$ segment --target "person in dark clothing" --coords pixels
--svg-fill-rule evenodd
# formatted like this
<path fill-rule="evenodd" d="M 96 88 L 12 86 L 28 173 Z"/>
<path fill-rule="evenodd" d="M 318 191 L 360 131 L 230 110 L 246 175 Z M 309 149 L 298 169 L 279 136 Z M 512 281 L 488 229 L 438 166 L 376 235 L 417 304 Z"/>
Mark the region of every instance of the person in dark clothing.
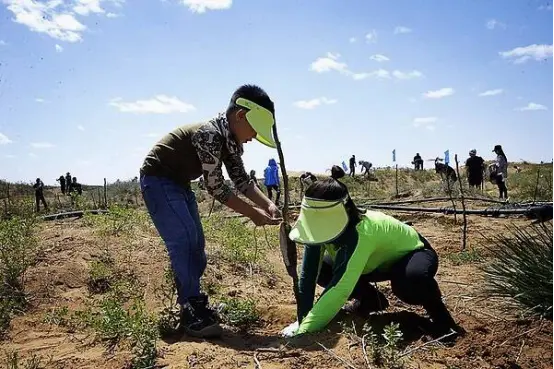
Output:
<path fill-rule="evenodd" d="M 48 210 L 48 206 L 45 200 L 43 192 L 44 188 L 44 185 L 40 178 L 36 178 L 36 182 L 33 186 L 34 190 L 35 190 L 35 194 L 36 212 L 38 213 L 40 210 L 40 203 L 41 201 L 43 205 L 45 210 Z"/>
<path fill-rule="evenodd" d="M 350 172 L 349 175 L 353 177 L 355 176 L 356 159 L 354 154 L 352 156 L 349 161 Z"/>
<path fill-rule="evenodd" d="M 65 178 L 62 174 L 56 181 L 60 183 L 60 187 L 62 194 L 64 194 L 65 196 L 66 190 L 66 183 Z"/>
<path fill-rule="evenodd" d="M 423 170 L 423 160 L 419 153 L 415 153 L 417 154 L 414 156 L 412 164 L 414 164 L 414 168 L 416 171 L 419 170 Z"/>
<path fill-rule="evenodd" d="M 484 166 L 484 161 L 482 157 L 478 156 L 476 150 L 472 149 L 469 153 L 469 158 L 467 159 L 465 164 L 467 173 L 468 183 L 470 187 L 480 188 L 482 184 L 483 180 Z"/>
<path fill-rule="evenodd" d="M 68 192 L 70 193 L 77 192 L 78 195 L 82 195 L 82 188 L 81 184 L 77 182 L 77 178 L 75 177 L 73 177 L 71 183 L 70 183 Z"/>
<path fill-rule="evenodd" d="M 273 189 L 276 193 L 275 205 L 279 205 L 280 194 L 281 194 L 280 190 L 280 186 L 279 173 L 277 163 L 274 159 L 269 159 L 268 165 L 264 171 L 264 184 L 267 190 L 269 199 L 272 200 L 273 196 Z"/>
<path fill-rule="evenodd" d="M 499 190 L 499 197 L 502 199 L 508 199 L 508 192 L 506 184 L 507 179 L 508 163 L 506 156 L 501 145 L 495 145 L 493 150 L 497 155 L 496 161 L 494 164 L 494 172 L 495 180 Z"/>
<path fill-rule="evenodd" d="M 317 180 L 317 177 L 310 172 L 305 172 L 299 177 L 300 183 L 300 191 L 302 195 L 304 194 L 304 190 L 310 186 L 311 184 Z"/>
<path fill-rule="evenodd" d="M 66 194 L 68 194 L 69 196 L 71 184 L 72 180 L 72 176 L 71 178 L 70 172 L 67 172 L 65 177 L 66 189 Z"/>
<path fill-rule="evenodd" d="M 249 174 L 250 179 L 254 184 L 257 188 L 260 188 L 260 186 L 257 179 L 255 170 L 251 170 Z"/>
<path fill-rule="evenodd" d="M 298 304 L 299 320 L 283 330 L 282 335 L 289 336 L 322 331 L 341 309 L 367 317 L 370 312 L 384 310 L 388 304 L 386 297 L 373 286 L 373 282 L 390 281 L 393 294 L 406 303 L 423 307 L 432 319 L 431 334 L 439 338 L 451 332 L 451 339 L 466 333 L 454 320 L 441 298 L 441 292 L 435 278 L 438 268 L 438 256 L 427 240 L 412 227 L 384 213 L 368 210 L 362 212 L 350 198 L 347 187 L 337 179 L 344 177 L 344 171 L 335 165 L 330 179 L 317 181 L 307 189 L 298 219 L 289 234 L 291 240 L 305 245 L 300 279 Z M 320 298 L 314 303 L 316 283 L 325 288 Z"/>

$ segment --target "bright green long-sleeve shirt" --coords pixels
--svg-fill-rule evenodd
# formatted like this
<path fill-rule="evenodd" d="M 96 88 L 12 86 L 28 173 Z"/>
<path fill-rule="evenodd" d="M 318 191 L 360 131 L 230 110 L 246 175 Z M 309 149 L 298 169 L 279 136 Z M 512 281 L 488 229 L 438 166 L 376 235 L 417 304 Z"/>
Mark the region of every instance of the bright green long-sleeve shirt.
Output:
<path fill-rule="evenodd" d="M 410 252 L 424 246 L 419 235 L 415 229 L 396 219 L 383 213 L 374 211 L 367 211 L 362 217 L 361 221 L 356 227 L 356 233 L 351 236 L 349 241 L 339 245 L 331 244 L 305 246 L 301 273 L 299 282 L 301 322 L 296 334 L 300 334 L 318 331 L 324 328 L 340 310 L 349 297 L 361 275 L 369 273 L 376 270 L 385 271 L 395 262 Z M 332 280 L 316 303 L 313 304 L 317 279 L 324 255 L 326 251 L 334 261 Z"/>

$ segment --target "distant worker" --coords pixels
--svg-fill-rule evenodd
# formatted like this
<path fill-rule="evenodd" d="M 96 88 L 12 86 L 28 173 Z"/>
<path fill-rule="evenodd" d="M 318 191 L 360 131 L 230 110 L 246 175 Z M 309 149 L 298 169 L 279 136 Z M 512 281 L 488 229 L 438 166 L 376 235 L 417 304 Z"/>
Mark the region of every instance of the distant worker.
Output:
<path fill-rule="evenodd" d="M 253 182 L 256 187 L 260 188 L 256 174 L 255 170 L 251 170 L 249 174 L 250 180 Z"/>
<path fill-rule="evenodd" d="M 354 154 L 352 156 L 349 161 L 350 172 L 349 175 L 353 177 L 355 176 L 356 159 Z"/>
<path fill-rule="evenodd" d="M 72 179 L 70 172 L 67 172 L 65 177 L 66 189 L 66 194 L 68 194 L 69 195 Z"/>
<path fill-rule="evenodd" d="M 56 181 L 60 183 L 60 187 L 62 194 L 64 194 L 65 196 L 66 190 L 66 181 L 64 176 L 62 174 Z"/>
<path fill-rule="evenodd" d="M 82 195 L 82 188 L 81 184 L 77 182 L 77 178 L 75 177 L 73 177 L 69 187 L 69 191 L 70 195 L 72 192 L 77 192 L 78 195 Z"/>
<path fill-rule="evenodd" d="M 40 178 L 36 178 L 36 182 L 33 186 L 34 190 L 35 190 L 35 194 L 36 212 L 40 212 L 40 203 L 41 201 L 43 205 L 45 210 L 48 210 L 48 206 L 45 200 L 43 191 L 44 189 L 44 185 Z"/>
<path fill-rule="evenodd" d="M 414 168 L 416 171 L 421 170 L 423 170 L 423 160 L 419 153 L 415 153 L 417 154 L 414 156 L 412 164 L 414 164 Z"/>
<path fill-rule="evenodd" d="M 361 175 L 365 175 L 369 176 L 370 174 L 370 170 L 372 167 L 372 163 L 367 161 L 360 160 L 359 163 L 359 164 L 363 171 L 364 170 Z"/>
<path fill-rule="evenodd" d="M 465 164 L 469 187 L 481 188 L 483 181 L 484 165 L 484 161 L 482 157 L 478 156 L 476 150 L 472 149 L 469 153 L 469 158 L 467 159 Z"/>
<path fill-rule="evenodd" d="M 279 205 L 280 194 L 280 190 L 279 186 L 280 184 L 278 167 L 275 159 L 270 159 L 267 166 L 264 171 L 264 184 L 268 193 L 268 197 L 271 201 L 273 198 L 273 189 L 276 193 L 275 205 Z"/>
<path fill-rule="evenodd" d="M 494 165 L 495 180 L 499 190 L 499 197 L 502 199 L 508 199 L 508 192 L 506 184 L 508 167 L 508 162 L 505 154 L 501 145 L 495 145 L 493 150 L 497 155 L 496 161 Z"/>
<path fill-rule="evenodd" d="M 303 196 L 305 190 L 306 189 L 313 183 L 317 180 L 317 177 L 310 172 L 305 172 L 299 177 L 300 181 L 300 191 Z"/>

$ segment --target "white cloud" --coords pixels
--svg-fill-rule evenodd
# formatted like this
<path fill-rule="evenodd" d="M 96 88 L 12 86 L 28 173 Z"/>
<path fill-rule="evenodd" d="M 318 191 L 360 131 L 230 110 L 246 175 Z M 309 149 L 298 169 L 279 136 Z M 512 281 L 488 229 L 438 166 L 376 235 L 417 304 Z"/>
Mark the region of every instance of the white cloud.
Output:
<path fill-rule="evenodd" d="M 181 0 L 182 4 L 188 7 L 192 12 L 197 13 L 204 13 L 208 10 L 222 10 L 229 9 L 232 5 L 232 0 Z"/>
<path fill-rule="evenodd" d="M 81 131 L 85 131 L 85 129 L 82 125 L 78 125 L 77 128 L 77 129 Z"/>
<path fill-rule="evenodd" d="M 5 156 L 5 158 L 11 159 L 16 158 L 16 156 L 11 154 L 7 154 L 3 156 Z"/>
<path fill-rule="evenodd" d="M 328 72 L 334 70 L 343 73 L 348 73 L 347 64 L 342 62 L 339 62 L 340 54 L 335 54 L 328 52 L 326 57 L 321 57 L 317 58 L 314 62 L 312 62 L 310 66 L 310 70 L 315 72 L 320 73 Z"/>
<path fill-rule="evenodd" d="M 0 145 L 9 144 L 14 142 L 7 137 L 7 136 L 2 133 L 0 133 Z"/>
<path fill-rule="evenodd" d="M 365 37 L 367 42 L 369 42 L 373 43 L 377 42 L 377 33 L 375 29 L 374 29 L 367 33 Z"/>
<path fill-rule="evenodd" d="M 46 34 L 53 38 L 69 42 L 77 42 L 82 40 L 81 33 L 87 28 L 82 24 L 71 14 L 57 9 L 64 2 L 57 0 L 52 0 L 46 3 L 33 0 L 3 0 L 8 5 L 7 9 L 11 11 L 14 15 L 13 21 L 25 25 L 32 31 Z"/>
<path fill-rule="evenodd" d="M 306 109 L 310 110 L 313 109 L 318 106 L 336 104 L 338 101 L 335 99 L 329 99 L 325 97 L 319 97 L 321 98 L 316 98 L 309 100 L 302 100 L 294 102 L 294 106 L 302 109 Z"/>
<path fill-rule="evenodd" d="M 351 37 L 349 40 L 350 43 L 354 43 L 358 40 L 354 37 Z"/>
<path fill-rule="evenodd" d="M 425 124 L 436 123 L 438 120 L 438 118 L 433 116 L 429 117 L 419 117 L 414 119 L 413 121 L 414 125 L 421 125 Z"/>
<path fill-rule="evenodd" d="M 532 44 L 524 47 L 518 47 L 508 51 L 500 52 L 498 53 L 502 58 L 511 60 L 516 64 L 524 63 L 530 59 L 533 59 L 537 61 L 546 60 L 544 59 L 552 58 L 553 54 L 553 45 L 548 45 L 544 44 L 540 45 L 536 44 Z"/>
<path fill-rule="evenodd" d="M 0 46 L 7 46 L 8 45 L 7 42 L 3 41 L 5 40 L 0 40 Z"/>
<path fill-rule="evenodd" d="M 182 101 L 178 98 L 174 96 L 171 97 L 166 95 L 161 94 L 147 100 L 138 100 L 134 102 L 124 102 L 119 98 L 112 99 L 109 103 L 109 105 L 118 108 L 120 112 L 142 114 L 146 114 L 150 113 L 155 114 L 186 113 L 196 109 L 193 105 Z"/>
<path fill-rule="evenodd" d="M 408 72 L 404 72 L 397 70 L 396 70 L 392 72 L 392 73 L 395 78 L 402 80 L 407 80 L 412 79 L 419 78 L 423 77 L 423 73 L 417 70 L 413 70 Z"/>
<path fill-rule="evenodd" d="M 503 89 L 494 89 L 492 90 L 488 90 L 483 92 L 478 95 L 480 96 L 493 96 L 498 95 L 503 93 Z"/>
<path fill-rule="evenodd" d="M 507 26 L 503 23 L 495 19 L 489 19 L 486 23 L 486 28 L 490 30 L 492 30 L 496 28 L 500 28 L 505 29 L 506 27 Z"/>
<path fill-rule="evenodd" d="M 541 104 L 530 102 L 527 106 L 520 108 L 519 108 L 515 110 L 524 111 L 533 111 L 544 110 L 548 110 L 547 107 Z"/>
<path fill-rule="evenodd" d="M 85 16 L 89 15 L 91 13 L 103 13 L 105 12 L 103 8 L 102 8 L 100 4 L 101 0 L 76 0 L 76 4 L 73 8 L 73 12 L 74 11 L 79 14 Z"/>
<path fill-rule="evenodd" d="M 108 12 L 106 15 L 106 17 L 111 18 L 116 18 L 121 16 L 120 14 L 112 13 L 113 12 Z"/>
<path fill-rule="evenodd" d="M 370 59 L 379 62 L 383 62 L 391 60 L 386 56 L 381 54 L 375 54 L 371 56 Z"/>
<path fill-rule="evenodd" d="M 43 103 L 46 101 L 44 99 L 40 98 L 35 98 L 35 101 L 39 103 Z"/>
<path fill-rule="evenodd" d="M 413 30 L 409 28 L 404 26 L 396 26 L 394 30 L 394 34 L 400 34 L 411 33 L 412 31 Z"/>
<path fill-rule="evenodd" d="M 433 99 L 438 99 L 453 95 L 456 91 L 452 88 L 448 87 L 449 88 L 443 88 L 438 90 L 430 91 L 427 92 L 422 95 L 426 98 Z"/>
<path fill-rule="evenodd" d="M 43 149 L 54 148 L 55 146 L 54 144 L 47 142 L 33 142 L 35 143 L 31 143 L 30 146 L 36 149 Z"/>
<path fill-rule="evenodd" d="M 27 155 L 32 158 L 36 158 L 39 157 L 35 154 L 31 152 Z"/>
<path fill-rule="evenodd" d="M 63 51 L 63 47 L 57 44 L 56 43 L 55 48 L 56 52 L 61 53 Z"/>
<path fill-rule="evenodd" d="M 435 124 L 438 120 L 438 118 L 433 116 L 429 116 L 431 117 L 419 117 L 414 119 L 413 122 L 413 126 L 416 127 L 424 127 L 428 130 L 433 131 L 436 129 Z"/>

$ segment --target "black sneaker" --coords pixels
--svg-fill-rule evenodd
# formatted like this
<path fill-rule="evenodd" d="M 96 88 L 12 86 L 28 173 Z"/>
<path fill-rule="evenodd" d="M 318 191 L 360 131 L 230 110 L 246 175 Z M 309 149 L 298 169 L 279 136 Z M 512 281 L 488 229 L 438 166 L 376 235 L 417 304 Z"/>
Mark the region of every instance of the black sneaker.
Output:
<path fill-rule="evenodd" d="M 223 332 L 222 328 L 218 323 L 217 314 L 207 306 L 207 299 L 203 296 L 189 298 L 188 302 L 182 306 L 180 321 L 179 326 L 179 330 L 193 337 L 206 338 L 215 338 L 220 337 Z"/>
<path fill-rule="evenodd" d="M 433 323 L 433 328 L 431 334 L 434 339 L 442 338 L 439 341 L 445 344 L 453 344 L 458 338 L 463 337 L 466 333 L 465 329 L 458 325 L 454 320 L 444 304 L 440 303 L 435 307 L 430 309 L 426 308 Z"/>

